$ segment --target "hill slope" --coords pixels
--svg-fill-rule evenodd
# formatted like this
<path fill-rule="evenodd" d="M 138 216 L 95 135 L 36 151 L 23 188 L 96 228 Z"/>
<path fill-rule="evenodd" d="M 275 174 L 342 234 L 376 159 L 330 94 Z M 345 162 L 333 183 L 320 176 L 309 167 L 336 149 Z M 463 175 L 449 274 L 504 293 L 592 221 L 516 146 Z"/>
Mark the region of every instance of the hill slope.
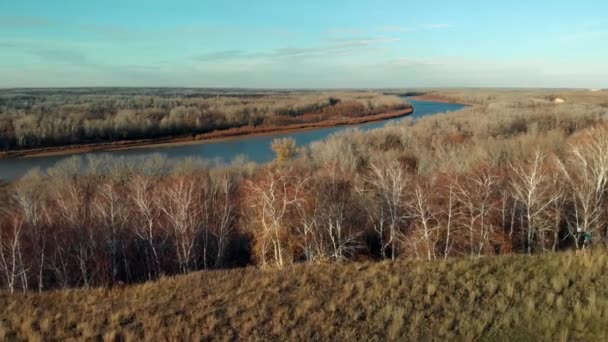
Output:
<path fill-rule="evenodd" d="M 605 339 L 608 335 L 605 323 L 608 318 L 608 255 L 601 253 L 580 256 L 567 253 L 539 256 L 518 256 L 440 261 L 431 263 L 410 261 L 307 266 L 299 265 L 280 271 L 263 271 L 255 269 L 243 269 L 228 271 L 201 272 L 120 289 L 67 290 L 39 294 L 0 295 L 0 339 L 31 339 L 42 338 L 65 339 L 101 338 L 108 340 L 123 338 L 127 340 L 152 339 L 242 339 L 343 340 L 422 339 L 435 338 L 534 340 Z"/>

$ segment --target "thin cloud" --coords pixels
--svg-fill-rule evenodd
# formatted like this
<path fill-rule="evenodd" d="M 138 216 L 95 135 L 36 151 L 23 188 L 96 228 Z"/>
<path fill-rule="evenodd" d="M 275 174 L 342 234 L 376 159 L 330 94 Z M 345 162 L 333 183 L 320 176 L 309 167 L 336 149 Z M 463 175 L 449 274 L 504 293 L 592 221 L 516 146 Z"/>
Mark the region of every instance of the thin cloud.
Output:
<path fill-rule="evenodd" d="M 436 24 L 431 24 L 421 25 L 420 27 L 423 29 L 429 30 L 442 29 L 450 28 L 454 27 L 450 24 L 440 23 Z"/>
<path fill-rule="evenodd" d="M 190 35 L 194 34 L 198 35 L 203 34 L 221 34 L 225 35 L 236 34 L 262 34 L 280 36 L 288 36 L 292 34 L 292 32 L 286 29 L 280 28 L 254 27 L 222 26 L 207 26 L 192 25 L 188 26 L 181 26 L 177 27 L 172 31 L 176 34 L 184 35 L 185 34 Z"/>
<path fill-rule="evenodd" d="M 112 39 L 126 39 L 132 37 L 134 33 L 134 30 L 126 27 L 110 25 L 105 25 L 91 24 L 89 25 L 83 25 L 78 27 L 80 30 L 103 36 Z"/>
<path fill-rule="evenodd" d="M 330 41 L 338 43 L 338 45 L 364 46 L 369 45 L 380 43 L 384 43 L 395 42 L 400 41 L 400 38 L 396 37 L 375 37 L 373 38 L 367 38 L 345 39 L 331 39 Z"/>
<path fill-rule="evenodd" d="M 416 28 L 412 27 L 407 27 L 395 25 L 389 25 L 387 26 L 383 26 L 377 29 L 378 31 L 383 32 L 407 32 L 416 31 Z"/>
<path fill-rule="evenodd" d="M 9 28 L 35 28 L 46 27 L 54 25 L 52 21 L 46 18 L 41 17 L 27 16 L 0 16 L 0 27 Z"/>
<path fill-rule="evenodd" d="M 396 67 L 415 67 L 432 66 L 436 66 L 445 65 L 445 63 L 438 61 L 434 60 L 414 59 L 403 58 L 401 59 L 391 60 L 386 63 L 387 66 Z"/>
<path fill-rule="evenodd" d="M 375 45 L 386 43 L 396 42 L 400 40 L 399 38 L 383 37 L 378 37 L 374 38 L 346 39 L 336 39 L 330 40 L 331 44 L 315 47 L 285 47 L 279 48 L 266 52 L 260 52 L 250 53 L 240 50 L 228 50 L 212 52 L 193 57 L 196 60 L 209 62 L 210 61 L 217 61 L 237 59 L 272 58 L 285 58 L 308 57 L 349 53 L 357 50 L 370 48 Z"/>
<path fill-rule="evenodd" d="M 45 62 L 67 64 L 83 66 L 89 66 L 93 65 L 90 61 L 86 54 L 82 52 L 82 48 L 72 45 L 59 44 L 50 42 L 42 43 L 27 41 L 22 41 L 17 43 L 6 43 L 9 46 L 16 49 L 21 52 L 27 54 L 41 58 Z M 0 45 L 5 44 L 5 43 L 0 43 Z"/>
<path fill-rule="evenodd" d="M 82 53 L 74 50 L 61 49 L 47 48 L 42 49 L 32 49 L 27 52 L 42 58 L 48 61 L 54 61 L 64 63 L 75 64 L 80 65 L 84 65 L 88 64 L 86 56 Z"/>
<path fill-rule="evenodd" d="M 452 28 L 454 25 L 443 23 L 437 23 L 433 24 L 425 24 L 414 26 L 408 26 L 390 25 L 379 27 L 376 31 L 383 32 L 411 32 L 429 30 L 435 30 Z"/>
<path fill-rule="evenodd" d="M 196 60 L 205 61 L 211 61 L 231 59 L 242 57 L 246 55 L 245 51 L 239 50 L 227 50 L 223 51 L 220 51 L 203 54 L 195 57 Z"/>
<path fill-rule="evenodd" d="M 29 29 L 47 29 L 49 28 L 65 30 L 78 31 L 98 35 L 112 39 L 123 39 L 133 36 L 135 32 L 134 30 L 126 27 L 111 25 L 95 24 L 95 23 L 83 25 L 67 22 L 56 21 L 45 17 L 25 16 L 0 16 L 0 28 Z"/>
<path fill-rule="evenodd" d="M 346 36 L 361 35 L 363 32 L 363 30 L 354 28 L 333 28 L 328 30 L 327 29 L 326 34 L 329 36 Z"/>

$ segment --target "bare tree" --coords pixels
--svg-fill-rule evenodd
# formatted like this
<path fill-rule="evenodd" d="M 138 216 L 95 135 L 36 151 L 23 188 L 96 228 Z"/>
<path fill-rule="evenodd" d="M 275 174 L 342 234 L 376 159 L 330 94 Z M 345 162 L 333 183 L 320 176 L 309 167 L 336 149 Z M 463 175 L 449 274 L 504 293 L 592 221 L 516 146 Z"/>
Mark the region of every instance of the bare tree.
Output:
<path fill-rule="evenodd" d="M 225 255 L 226 248 L 228 244 L 230 236 L 234 229 L 234 222 L 236 218 L 236 184 L 232 176 L 228 173 L 223 173 L 213 182 L 212 198 L 215 205 L 212 211 L 215 217 L 212 233 L 215 237 L 217 242 L 217 249 L 215 259 L 215 267 L 219 267 L 223 264 Z"/>
<path fill-rule="evenodd" d="M 463 175 L 461 179 L 456 182 L 455 193 L 455 198 L 460 208 L 457 215 L 461 216 L 469 235 L 469 249 L 471 257 L 481 256 L 489 242 L 493 231 L 493 226 L 491 220 L 491 215 L 497 211 L 495 198 L 498 190 L 498 177 L 491 174 L 485 167 Z"/>
<path fill-rule="evenodd" d="M 550 173 L 549 184 L 549 193 L 551 193 L 554 199 L 545 214 L 547 222 L 553 221 L 552 227 L 548 228 L 549 232 L 552 236 L 551 250 L 554 252 L 558 249 L 560 241 L 560 237 L 562 222 L 564 222 L 566 217 L 565 212 L 567 200 L 568 199 L 567 194 L 568 190 L 567 185 L 562 184 L 564 181 L 562 175 L 559 171 L 559 169 L 552 169 Z M 555 168 L 560 163 L 556 161 L 557 162 L 552 163 Z"/>
<path fill-rule="evenodd" d="M 316 198 L 313 198 L 312 201 L 308 201 L 304 204 L 298 205 L 298 213 L 299 221 L 296 227 L 299 238 L 296 243 L 303 253 L 306 262 L 311 263 L 319 262 L 327 259 L 325 242 L 319 227 L 319 211 L 320 207 Z"/>
<path fill-rule="evenodd" d="M 11 213 L 11 215 L 23 215 L 27 239 L 31 245 L 33 263 L 35 263 L 36 267 L 38 291 L 40 292 L 45 288 L 43 275 L 46 261 L 47 245 L 47 232 L 44 231 L 45 224 L 49 221 L 48 208 L 45 202 L 44 198 L 47 191 L 44 187 L 44 181 L 38 173 L 30 173 L 29 175 L 16 184 L 12 192 L 13 199 L 16 206 L 15 210 L 20 213 Z"/>
<path fill-rule="evenodd" d="M 318 207 L 319 227 L 323 235 L 320 240 L 324 242 L 323 245 L 325 249 L 332 248 L 328 256 L 334 260 L 340 261 L 352 257 L 361 246 L 359 239 L 364 229 L 356 229 L 352 224 L 357 218 L 356 204 L 353 197 L 355 190 L 356 175 L 354 173 L 356 166 L 352 159 L 346 157 L 342 159 L 338 156 L 343 148 L 348 150 L 348 146 L 334 146 L 331 150 L 326 152 L 326 158 L 333 154 L 334 158 L 323 159 L 323 166 L 320 171 L 319 190 L 311 196 L 320 199 L 317 203 Z"/>
<path fill-rule="evenodd" d="M 440 222 L 437 216 L 432 207 L 432 203 L 431 194 L 433 187 L 432 185 L 422 184 L 420 180 L 414 188 L 412 198 L 408 205 L 410 216 L 413 220 L 414 229 L 419 232 L 420 237 L 415 239 L 423 242 L 427 260 L 431 260 L 436 259 L 435 249 L 439 238 Z M 414 241 L 415 252 L 418 256 L 418 241 Z M 450 243 L 448 239 L 446 246 Z M 449 238 L 449 231 L 447 235 Z"/>
<path fill-rule="evenodd" d="M 302 189 L 309 178 L 294 176 L 292 167 L 265 170 L 265 176 L 257 182 L 249 181 L 247 185 L 248 191 L 247 199 L 250 210 L 248 217 L 252 225 L 252 230 L 256 244 L 256 253 L 262 266 L 266 266 L 271 263 L 280 268 L 293 261 L 293 255 L 291 254 L 289 241 L 292 237 L 292 233 L 288 218 L 297 208 L 298 203 L 302 201 Z"/>
<path fill-rule="evenodd" d="M 146 245 L 146 254 L 148 279 L 150 280 L 161 275 L 161 264 L 158 244 L 164 244 L 165 240 L 165 236 L 157 227 L 159 218 L 161 213 L 154 201 L 155 191 L 153 177 L 145 175 L 138 175 L 134 177 L 129 185 L 130 199 L 135 208 L 135 225 L 134 230 L 136 234 Z"/>
<path fill-rule="evenodd" d="M 27 267 L 24 262 L 22 246 L 22 236 L 24 229 L 24 223 L 22 217 L 11 215 L 5 220 L 0 221 L 0 235 L 0 269 L 4 276 L 6 285 L 10 293 L 14 293 L 17 287 L 19 283 L 23 291 L 28 290 L 27 273 Z"/>
<path fill-rule="evenodd" d="M 442 211 L 445 217 L 445 230 L 444 255 L 444 259 L 446 259 L 451 255 L 451 251 L 454 244 L 454 241 L 452 237 L 453 233 L 453 226 L 458 222 L 455 222 L 455 204 L 454 185 L 450 182 L 447 187 L 448 187 L 447 191 L 443 190 L 442 193 L 447 193 L 447 200 L 444 207 Z"/>
<path fill-rule="evenodd" d="M 391 258 L 395 260 L 397 252 L 397 240 L 402 232 L 402 228 L 407 216 L 406 209 L 406 191 L 409 181 L 408 176 L 397 161 L 385 162 L 371 164 L 370 175 L 365 179 L 366 187 L 358 190 L 367 195 L 369 200 L 369 204 L 366 209 L 380 240 L 381 257 L 386 259 L 387 247 L 391 247 Z"/>
<path fill-rule="evenodd" d="M 127 279 L 130 277 L 129 267 L 129 263 L 126 256 L 125 233 L 129 219 L 130 209 L 125 194 L 121 191 L 122 185 L 112 180 L 108 180 L 98 186 L 98 190 L 92 204 L 92 213 L 98 224 L 100 231 L 99 233 L 106 247 L 109 254 L 111 278 L 111 282 L 115 283 L 118 279 L 119 270 L 121 262 Z"/>
<path fill-rule="evenodd" d="M 156 206 L 163 212 L 171 235 L 179 265 L 179 269 L 181 273 L 186 273 L 196 267 L 196 252 L 195 245 L 202 224 L 201 219 L 202 210 L 200 205 L 201 193 L 199 187 L 195 178 L 187 175 L 174 177 L 163 183 L 160 195 L 155 197 Z"/>
<path fill-rule="evenodd" d="M 56 182 L 53 194 L 55 215 L 57 219 L 57 223 L 65 229 L 69 240 L 63 242 L 68 244 L 63 246 L 58 250 L 65 253 L 68 258 L 73 259 L 80 274 L 80 281 L 85 288 L 91 286 L 94 279 L 94 270 L 96 266 L 94 259 L 96 252 L 98 241 L 95 230 L 91 225 L 89 214 L 91 191 L 83 178 L 75 177 L 68 177 Z"/>
<path fill-rule="evenodd" d="M 513 195 L 517 201 L 523 208 L 523 212 L 525 217 L 526 233 L 525 232 L 527 253 L 530 254 L 534 251 L 534 247 L 540 242 L 542 248 L 544 251 L 544 239 L 541 233 L 547 229 L 547 225 L 552 226 L 552 222 L 547 222 L 543 220 L 543 213 L 552 203 L 558 199 L 555 193 L 551 193 L 550 182 L 551 180 L 545 164 L 546 156 L 537 150 L 529 163 L 511 165 L 512 174 L 511 185 Z"/>
<path fill-rule="evenodd" d="M 565 179 L 569 186 L 570 198 L 574 208 L 574 222 L 569 219 L 570 234 L 579 248 L 578 242 L 575 237 L 577 232 L 585 232 L 597 238 L 608 239 L 608 229 L 606 229 L 606 221 L 601 218 L 605 215 L 608 186 L 608 128 L 595 128 L 580 137 L 576 143 L 572 144 L 564 162 L 559 164 Z"/>

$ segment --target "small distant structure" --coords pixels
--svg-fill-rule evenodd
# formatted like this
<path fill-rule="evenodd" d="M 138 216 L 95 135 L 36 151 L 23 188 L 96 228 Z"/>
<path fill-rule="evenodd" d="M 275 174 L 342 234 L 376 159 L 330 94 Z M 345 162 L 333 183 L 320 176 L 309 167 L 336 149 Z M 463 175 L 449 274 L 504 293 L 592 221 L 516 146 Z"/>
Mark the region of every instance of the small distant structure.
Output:
<path fill-rule="evenodd" d="M 588 90 L 591 92 L 599 92 L 603 90 L 600 88 L 593 88 Z"/>
<path fill-rule="evenodd" d="M 532 102 L 536 104 L 559 104 L 564 103 L 567 101 L 565 99 L 555 96 L 547 96 L 543 98 L 534 98 L 533 97 Z"/>

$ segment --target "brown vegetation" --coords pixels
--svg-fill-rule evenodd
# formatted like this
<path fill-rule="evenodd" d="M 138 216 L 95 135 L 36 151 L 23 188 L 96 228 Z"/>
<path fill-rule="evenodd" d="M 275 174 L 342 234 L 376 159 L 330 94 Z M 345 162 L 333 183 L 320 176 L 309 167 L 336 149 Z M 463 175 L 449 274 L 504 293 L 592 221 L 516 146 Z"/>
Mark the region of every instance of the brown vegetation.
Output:
<path fill-rule="evenodd" d="M 313 125 L 324 121 L 326 125 L 341 124 L 379 114 L 407 109 L 407 105 L 398 97 L 369 92 L 246 92 L 228 94 L 180 89 L 169 92 L 142 89 L 133 94 L 133 90 L 122 89 L 110 90 L 100 93 L 98 89 L 84 89 L 57 93 L 32 90 L 8 90 L 0 93 L 0 149 L 7 151 L 73 145 L 94 144 L 165 138 L 191 139 L 195 136 L 212 132 L 236 129 L 230 133 L 219 133 L 223 136 L 243 134 L 243 130 L 255 133 L 259 127 L 276 130 L 283 127 Z"/>
<path fill-rule="evenodd" d="M 494 91 L 485 95 L 464 93 L 461 97 L 480 104 L 453 113 L 400 122 L 371 132 L 349 131 L 310 145 L 295 157 L 289 140 L 274 143 L 280 162 L 259 166 L 241 163 L 213 169 L 194 159 L 174 165 L 159 157 L 146 160 L 90 159 L 84 174 L 78 159 L 71 159 L 42 174 L 36 173 L 0 189 L 0 284 L 10 293 L 73 287 L 92 287 L 161 279 L 159 283 L 112 291 L 70 292 L 2 297 L 12 315 L 2 320 L 6 336 L 33 334 L 80 338 L 114 334 L 194 336 L 223 336 L 261 339 L 294 334 L 293 338 L 403 337 L 436 337 L 474 339 L 484 336 L 563 338 L 599 337 L 604 332 L 598 325 L 606 315 L 602 282 L 604 254 L 575 259 L 569 254 L 558 257 L 553 252 L 570 249 L 601 251 L 608 240 L 608 109 L 586 95 L 560 94 L 569 100 L 559 106 L 532 101 L 547 94 L 540 92 L 517 93 Z M 91 323 L 78 310 L 57 318 L 65 303 L 94 303 L 103 293 L 113 299 L 98 307 L 101 312 L 124 312 L 126 318 L 106 317 L 94 310 L 86 311 Z M 266 269 L 285 269 L 279 272 L 244 270 L 204 273 L 174 280 L 163 277 L 203 269 L 253 265 Z M 142 318 L 131 311 L 140 298 L 168 298 L 160 303 L 150 299 L 150 314 Z M 333 265 L 353 260 L 377 260 L 418 259 L 379 264 Z M 479 257 L 515 253 L 549 256 L 499 259 Z M 422 263 L 457 257 L 478 260 Z M 173 329 L 155 331 L 158 319 Z M 253 310 L 272 316 L 248 317 Z M 32 309 L 16 310 L 16 302 Z M 332 331 L 327 322 L 342 327 Z M 369 291 L 353 292 L 360 285 Z M 464 309 L 467 317 L 456 315 Z"/>
<path fill-rule="evenodd" d="M 333 136 L 304 150 L 290 163 L 296 152 L 290 140 L 274 142 L 280 163 L 257 167 L 244 164 L 212 169 L 194 160 L 170 166 L 166 160 L 155 158 L 145 162 L 90 158 L 84 175 L 78 159 L 69 160 L 43 174 L 34 174 L 3 189 L 2 213 L 0 217 L 0 283 L 11 292 L 39 289 L 137 282 L 194 270 L 250 264 L 277 268 L 299 262 L 320 262 L 407 257 L 430 260 L 458 256 L 474 257 L 517 252 L 532 254 L 582 247 L 578 238 L 581 232 L 589 233 L 594 245 L 603 245 L 608 234 L 608 141 L 604 107 L 569 102 L 559 106 L 539 106 L 520 97 L 519 102 L 489 102 L 454 113 L 424 118 L 413 124 L 409 120 L 367 133 L 353 131 Z M 512 94 L 498 92 L 495 97 L 507 101 Z"/>

